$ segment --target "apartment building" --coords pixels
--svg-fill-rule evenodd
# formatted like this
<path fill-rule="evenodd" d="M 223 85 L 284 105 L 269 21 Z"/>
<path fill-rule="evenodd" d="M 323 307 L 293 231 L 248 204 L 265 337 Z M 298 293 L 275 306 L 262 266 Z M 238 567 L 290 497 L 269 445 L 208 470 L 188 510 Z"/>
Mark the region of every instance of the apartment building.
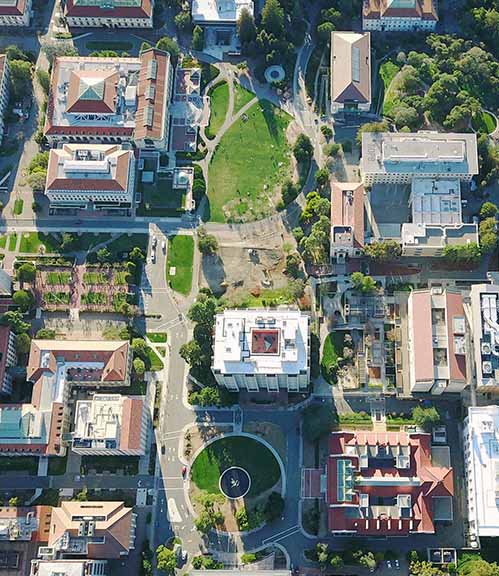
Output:
<path fill-rule="evenodd" d="M 430 178 L 413 178 L 411 185 L 411 195 L 410 200 L 412 217 L 411 222 L 403 223 L 401 232 L 402 246 L 402 252 L 404 256 L 420 256 L 437 257 L 442 256 L 446 246 L 466 245 L 471 243 L 478 244 L 479 240 L 477 223 L 464 223 L 462 217 L 461 190 L 461 181 L 457 178 L 444 178 L 435 180 Z"/>
<path fill-rule="evenodd" d="M 9 326 L 0 326 L 0 394 L 8 395 L 12 393 L 12 388 L 13 378 L 9 368 L 17 365 L 16 336 Z"/>
<path fill-rule="evenodd" d="M 9 70 L 8 61 L 6 55 L 0 53 L 0 145 L 2 142 L 5 128 L 4 115 L 8 105 L 9 99 Z"/>
<path fill-rule="evenodd" d="M 410 434 L 406 432 L 386 432 L 344 431 L 331 433 L 329 444 L 329 455 L 326 467 L 327 482 L 326 501 L 328 508 L 328 528 L 333 535 L 370 537 L 375 536 L 384 537 L 407 536 L 414 534 L 434 534 L 436 522 L 451 522 L 453 518 L 453 497 L 454 491 L 453 472 L 447 450 L 440 449 L 438 461 L 434 461 L 430 434 Z"/>
<path fill-rule="evenodd" d="M 232 309 L 216 315 L 212 370 L 218 384 L 232 391 L 245 390 L 251 392 L 263 391 L 276 392 L 283 390 L 298 392 L 307 389 L 310 377 L 310 366 L 309 319 L 307 315 L 298 310 L 288 309 L 284 310 L 248 309 L 242 310 Z"/>
<path fill-rule="evenodd" d="M 51 513 L 51 507 L 47 506 L 23 507 L 0 507 L 0 542 L 4 541 L 13 542 L 47 542 L 49 534 Z"/>
<path fill-rule="evenodd" d="M 371 56 L 370 33 L 363 33 L 335 31 L 331 34 L 331 110 L 333 114 L 342 111 L 369 111 L 371 104 Z"/>
<path fill-rule="evenodd" d="M 123 502 L 95 501 L 89 502 L 63 501 L 60 507 L 52 509 L 49 539 L 47 548 L 41 549 L 40 556 L 45 559 L 86 559 L 117 559 L 126 557 L 135 546 L 136 524 L 136 515 L 131 508 L 126 508 Z"/>
<path fill-rule="evenodd" d="M 365 208 L 364 203 L 365 192 L 362 183 L 348 183 L 331 181 L 331 259 L 343 260 L 347 257 L 361 256 L 364 245 Z"/>
<path fill-rule="evenodd" d="M 169 105 L 172 91 L 173 73 L 169 53 L 156 49 L 151 49 L 134 58 L 68 57 L 57 58 L 53 67 L 44 133 L 51 147 L 65 142 L 130 143 L 141 149 L 164 150 L 168 147 L 169 135 Z"/>
<path fill-rule="evenodd" d="M 59 211 L 79 209 L 96 211 L 103 210 L 113 210 L 131 207 L 134 199 L 135 183 L 135 159 L 134 152 L 115 144 L 63 144 L 61 148 L 50 150 L 45 193 L 50 202 L 51 207 Z"/>
<path fill-rule="evenodd" d="M 453 289 L 432 288 L 432 289 L 412 291 L 408 300 L 406 345 L 408 349 L 408 358 L 409 366 L 405 367 L 408 373 L 411 392 L 430 392 L 436 395 L 444 393 L 460 393 L 468 384 L 471 377 L 470 352 L 471 348 L 470 335 L 461 292 Z"/>
<path fill-rule="evenodd" d="M 90 560 L 86 559 L 78 560 L 73 560 L 69 559 L 63 560 L 49 560 L 37 559 L 31 561 L 31 567 L 30 576 L 107 576 L 107 560 Z"/>
<path fill-rule="evenodd" d="M 499 388 L 499 286 L 495 284 L 474 284 L 471 288 L 471 296 L 473 339 L 473 352 L 475 369 L 476 387 L 478 391 L 485 393 L 490 391 L 497 392 Z"/>
<path fill-rule="evenodd" d="M 148 430 L 148 421 L 147 409 L 144 403 L 144 397 L 129 397 L 118 394 L 95 394 L 92 399 L 76 401 L 75 418 L 72 442 L 72 451 L 84 455 L 93 455 L 97 456 L 114 455 L 139 456 L 145 453 Z"/>
<path fill-rule="evenodd" d="M 438 21 L 438 18 L 435 0 L 363 0 L 362 20 L 363 30 L 393 32 L 410 31 L 430 31 L 434 30 Z"/>
<path fill-rule="evenodd" d="M 476 134 L 440 133 L 423 131 L 415 133 L 362 133 L 362 155 L 360 167 L 364 185 L 369 186 L 378 183 L 406 184 L 411 182 L 415 176 L 436 179 L 442 179 L 456 178 L 462 181 L 470 181 L 474 175 L 478 174 L 478 159 Z"/>
<path fill-rule="evenodd" d="M 154 0 L 66 0 L 64 14 L 69 27 L 96 27 L 119 28 L 153 28 L 153 20 Z"/>
<path fill-rule="evenodd" d="M 468 528 L 472 547 L 478 547 L 480 537 L 499 537 L 499 510 L 497 503 L 499 496 L 499 406 L 491 405 L 489 406 L 472 406 L 468 408 L 468 414 L 464 421 L 463 434 L 465 490 L 467 501 Z"/>
<path fill-rule="evenodd" d="M 32 0 L 2 0 L 0 3 L 0 29 L 3 27 L 14 27 L 29 26 L 32 13 Z"/>

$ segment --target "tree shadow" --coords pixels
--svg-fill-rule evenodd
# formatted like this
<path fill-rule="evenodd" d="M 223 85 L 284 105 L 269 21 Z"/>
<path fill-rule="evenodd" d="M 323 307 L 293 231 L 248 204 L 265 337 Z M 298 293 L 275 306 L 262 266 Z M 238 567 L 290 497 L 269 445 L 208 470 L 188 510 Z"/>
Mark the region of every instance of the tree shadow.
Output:
<path fill-rule="evenodd" d="M 216 296 L 220 296 L 225 292 L 225 288 L 223 285 L 226 280 L 226 276 L 223 259 L 217 254 L 211 255 L 203 255 L 201 264 L 203 275 L 209 287 Z"/>

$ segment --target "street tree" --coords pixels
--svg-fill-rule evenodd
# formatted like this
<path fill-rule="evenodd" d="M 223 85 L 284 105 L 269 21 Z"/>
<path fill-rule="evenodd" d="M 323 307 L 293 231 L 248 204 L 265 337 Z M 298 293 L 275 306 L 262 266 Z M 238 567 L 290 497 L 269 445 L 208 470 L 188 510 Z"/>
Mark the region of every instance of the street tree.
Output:
<path fill-rule="evenodd" d="M 245 46 L 255 41 L 257 32 L 253 15 L 250 12 L 245 6 L 241 11 L 237 22 L 238 36 L 240 40 L 242 45 Z"/>
<path fill-rule="evenodd" d="M 198 232 L 198 248 L 200 252 L 204 255 L 211 255 L 216 253 L 218 249 L 218 242 L 215 236 L 207 233 L 205 228 L 200 228 Z"/>
<path fill-rule="evenodd" d="M 133 360 L 133 367 L 135 372 L 138 376 L 142 376 L 145 372 L 146 369 L 144 361 L 141 358 L 137 357 Z"/>
<path fill-rule="evenodd" d="M 304 409 L 302 414 L 303 428 L 303 433 L 306 440 L 310 442 L 315 442 L 324 436 L 330 433 L 337 421 L 337 416 L 331 406 L 320 404 L 312 404 Z"/>
<path fill-rule="evenodd" d="M 266 0 L 265 4 L 262 11 L 261 24 L 262 29 L 269 34 L 273 35 L 277 38 L 283 37 L 284 33 L 285 18 L 284 11 L 278 0 Z"/>
<path fill-rule="evenodd" d="M 432 427 L 440 422 L 441 418 L 439 413 L 437 409 L 433 407 L 424 408 L 420 406 L 415 406 L 412 411 L 412 417 L 417 426 L 421 427 L 426 431 L 431 431 Z"/>
<path fill-rule="evenodd" d="M 31 325 L 23 320 L 23 316 L 21 312 L 12 310 L 9 310 L 3 314 L 0 318 L 0 325 L 9 325 L 16 335 L 29 332 Z"/>
<path fill-rule="evenodd" d="M 193 31 L 191 45 L 192 49 L 196 51 L 202 51 L 204 47 L 204 33 L 203 28 L 196 24 Z"/>
<path fill-rule="evenodd" d="M 32 308 L 34 304 L 34 297 L 32 292 L 27 290 L 22 289 L 17 291 L 13 295 L 13 301 L 16 306 L 18 306 L 20 311 L 24 313 L 28 312 Z"/>
<path fill-rule="evenodd" d="M 20 355 L 28 354 L 30 350 L 31 344 L 31 340 L 30 336 L 26 333 L 22 333 L 17 336 L 16 341 L 16 352 Z"/>
<path fill-rule="evenodd" d="M 17 270 L 17 277 L 20 283 L 27 282 L 34 282 L 36 273 L 36 268 L 34 264 L 29 262 L 21 264 Z"/>
<path fill-rule="evenodd" d="M 488 201 L 483 203 L 480 209 L 480 219 L 484 220 L 488 218 L 495 217 L 497 217 L 496 216 L 498 212 L 498 207 L 493 203 Z"/>
<path fill-rule="evenodd" d="M 156 557 L 157 569 L 162 572 L 169 574 L 173 574 L 175 570 L 177 564 L 175 552 L 171 549 L 161 544 L 156 550 Z"/>

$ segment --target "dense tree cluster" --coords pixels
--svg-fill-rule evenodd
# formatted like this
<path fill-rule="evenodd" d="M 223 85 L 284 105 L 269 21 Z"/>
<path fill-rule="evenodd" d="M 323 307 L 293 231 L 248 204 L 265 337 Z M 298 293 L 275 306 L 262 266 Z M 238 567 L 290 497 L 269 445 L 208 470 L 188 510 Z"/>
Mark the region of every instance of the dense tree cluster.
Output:
<path fill-rule="evenodd" d="M 381 262 L 397 260 L 402 254 L 400 243 L 394 240 L 388 239 L 386 240 L 377 242 L 373 242 L 365 246 L 364 250 L 364 254 L 374 261 L 379 261 Z"/>

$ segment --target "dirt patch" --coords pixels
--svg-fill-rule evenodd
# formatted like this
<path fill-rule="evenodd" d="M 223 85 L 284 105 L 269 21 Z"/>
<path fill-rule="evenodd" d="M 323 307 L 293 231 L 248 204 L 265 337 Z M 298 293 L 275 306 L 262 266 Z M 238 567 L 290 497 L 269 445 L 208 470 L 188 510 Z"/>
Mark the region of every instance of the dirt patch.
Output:
<path fill-rule="evenodd" d="M 249 433 L 254 434 L 262 438 L 275 448 L 282 460 L 286 463 L 287 443 L 285 434 L 279 426 L 273 423 L 267 422 L 249 422 L 244 424 L 243 431 Z"/>
<path fill-rule="evenodd" d="M 184 455 L 188 460 L 205 444 L 214 438 L 219 436 L 225 433 L 233 431 L 233 424 L 227 424 L 225 425 L 208 425 L 202 426 L 194 425 L 187 430 L 184 436 L 184 444 L 183 449 Z"/>
<path fill-rule="evenodd" d="M 229 301 L 236 301 L 252 290 L 269 288 L 276 289 L 283 288 L 290 281 L 284 274 L 285 256 L 283 251 L 279 249 L 254 248 L 250 253 L 247 249 L 235 246 L 226 246 L 220 245 L 219 254 L 203 258 L 201 269 L 200 280 L 201 286 L 210 288 L 217 294 L 225 293 Z"/>

